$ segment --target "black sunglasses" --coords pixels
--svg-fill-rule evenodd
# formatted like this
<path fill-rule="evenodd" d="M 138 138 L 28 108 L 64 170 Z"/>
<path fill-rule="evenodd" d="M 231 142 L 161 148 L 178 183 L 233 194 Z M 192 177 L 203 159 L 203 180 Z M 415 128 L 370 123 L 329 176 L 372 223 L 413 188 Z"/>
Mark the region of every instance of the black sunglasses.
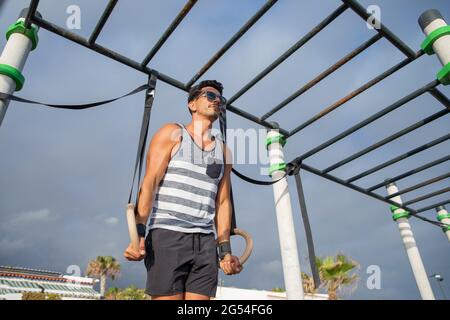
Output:
<path fill-rule="evenodd" d="M 214 92 L 210 91 L 204 91 L 198 95 L 198 97 L 205 96 L 208 100 L 209 102 L 213 102 L 218 98 L 220 102 L 220 104 L 219 102 L 220 107 L 224 107 L 226 105 L 227 101 L 223 96 L 219 95 Z"/>

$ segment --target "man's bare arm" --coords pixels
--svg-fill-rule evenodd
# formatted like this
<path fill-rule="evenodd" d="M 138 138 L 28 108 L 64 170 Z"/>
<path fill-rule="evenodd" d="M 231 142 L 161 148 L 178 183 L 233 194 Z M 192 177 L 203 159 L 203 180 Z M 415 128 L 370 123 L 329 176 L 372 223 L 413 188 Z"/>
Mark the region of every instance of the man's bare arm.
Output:
<path fill-rule="evenodd" d="M 230 240 L 231 225 L 232 217 L 232 209 L 230 193 L 231 185 L 231 171 L 232 167 L 231 158 L 231 152 L 225 144 L 225 157 L 226 161 L 224 173 L 218 188 L 216 199 L 216 209 L 215 222 L 217 234 L 217 239 L 218 243 Z"/>
<path fill-rule="evenodd" d="M 139 196 L 138 212 L 136 218 L 136 223 L 146 224 L 152 208 L 153 197 L 156 190 L 167 169 L 171 156 L 173 147 L 178 143 L 180 135 L 177 135 L 179 128 L 176 124 L 167 124 L 157 131 L 151 142 L 147 156 L 146 173 L 141 186 Z M 145 240 L 142 236 L 139 242 L 139 251 L 136 251 L 131 243 L 125 251 L 124 255 L 127 260 L 134 261 L 141 261 L 145 256 Z"/>
<path fill-rule="evenodd" d="M 231 152 L 228 147 L 225 147 L 225 156 L 226 162 L 224 174 L 219 186 L 216 201 L 216 214 L 215 219 L 217 234 L 217 241 L 219 244 L 223 242 L 230 241 L 230 237 L 232 218 L 231 187 L 231 177 L 232 161 Z M 226 254 L 224 258 L 220 262 L 220 267 L 226 275 L 236 274 L 242 271 L 242 266 L 238 258 L 231 254 Z"/>
<path fill-rule="evenodd" d="M 165 173 L 171 158 L 171 153 L 173 148 L 178 142 L 176 132 L 180 129 L 178 125 L 174 124 L 166 124 L 155 134 L 150 144 L 146 159 L 146 173 L 142 182 L 139 195 L 138 212 L 136 218 L 136 222 L 139 223 L 146 224 L 151 211 L 154 194 Z"/>

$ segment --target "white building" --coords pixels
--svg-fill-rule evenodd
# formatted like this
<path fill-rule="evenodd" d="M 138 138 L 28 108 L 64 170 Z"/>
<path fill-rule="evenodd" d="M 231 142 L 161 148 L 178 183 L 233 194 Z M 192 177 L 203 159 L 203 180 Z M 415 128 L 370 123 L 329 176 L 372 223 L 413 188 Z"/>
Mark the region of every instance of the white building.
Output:
<path fill-rule="evenodd" d="M 287 300 L 286 292 L 276 292 L 263 290 L 249 289 L 245 289 L 219 286 L 217 289 L 216 296 L 215 300 Z M 305 300 L 328 300 L 328 294 L 317 294 L 317 293 L 313 295 L 309 294 L 305 294 Z"/>
<path fill-rule="evenodd" d="M 57 272 L 16 267 L 10 267 L 0 266 L 0 300 L 21 300 L 23 292 L 41 292 L 61 295 L 62 300 L 85 300 L 100 299 L 100 294 L 92 288 L 98 280 L 85 277 L 66 276 L 61 273 Z M 276 292 L 264 290 L 235 288 L 231 287 L 218 286 L 215 300 L 287 300 L 286 292 Z M 305 294 L 305 300 L 328 300 L 328 294 Z"/>
<path fill-rule="evenodd" d="M 99 299 L 101 294 L 93 289 L 94 284 L 99 281 L 91 278 L 83 277 L 66 276 L 61 273 L 57 272 L 16 267 L 10 267 L 0 266 L 0 300 L 21 300 L 23 292 L 41 292 L 60 295 L 62 300 L 78 300 Z"/>

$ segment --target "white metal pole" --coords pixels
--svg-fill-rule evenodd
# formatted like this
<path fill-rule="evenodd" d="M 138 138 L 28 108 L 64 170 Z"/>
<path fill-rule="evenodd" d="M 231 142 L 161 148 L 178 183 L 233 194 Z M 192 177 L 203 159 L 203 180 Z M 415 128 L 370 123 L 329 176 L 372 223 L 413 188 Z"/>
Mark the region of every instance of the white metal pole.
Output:
<path fill-rule="evenodd" d="M 450 26 L 448 26 L 440 12 L 438 10 L 432 9 L 424 12 L 420 17 L 418 22 L 424 33 L 427 37 L 423 42 L 421 46 L 425 53 L 431 55 L 435 53 L 444 67 L 439 72 L 437 76 L 441 83 L 446 85 L 450 84 Z"/>
<path fill-rule="evenodd" d="M 397 222 L 400 233 L 408 258 L 421 296 L 423 300 L 435 300 L 433 292 L 424 266 L 409 223 L 408 219 L 410 215 L 409 212 L 395 206 L 391 206 L 391 210 L 393 214 L 393 219 Z M 386 186 L 388 195 L 396 194 L 399 191 L 395 183 L 391 183 Z M 401 205 L 403 204 L 400 195 L 391 198 L 391 200 Z"/>
<path fill-rule="evenodd" d="M 290 196 L 288 186 L 287 178 L 285 177 L 273 185 L 276 212 L 281 254 L 284 278 L 287 298 L 291 300 L 304 300 L 304 295 L 297 246 Z M 284 162 L 283 146 L 286 140 L 277 130 L 269 130 L 267 137 L 267 147 L 269 153 L 270 165 L 269 173 L 274 181 L 279 179 L 285 174 L 286 166 Z"/>
<path fill-rule="evenodd" d="M 23 69 L 28 56 L 29 52 L 36 48 L 38 41 L 38 35 L 37 37 L 38 28 L 36 25 L 32 24 L 30 28 L 26 30 L 25 23 L 25 18 L 29 9 L 23 9 L 17 21 L 8 28 L 7 35 L 8 40 L 0 57 L 0 92 L 10 94 L 21 89 L 25 80 L 22 74 Z M 7 110 L 9 104 L 9 100 L 0 100 L 0 125 L 1 125 Z M 36 16 L 41 16 L 37 11 Z"/>
<path fill-rule="evenodd" d="M 436 208 L 437 214 L 438 212 L 437 220 L 443 223 L 449 225 L 445 227 L 443 227 L 443 231 L 444 231 L 449 241 L 450 241 L 450 215 L 446 209 L 445 206 L 440 206 Z"/>

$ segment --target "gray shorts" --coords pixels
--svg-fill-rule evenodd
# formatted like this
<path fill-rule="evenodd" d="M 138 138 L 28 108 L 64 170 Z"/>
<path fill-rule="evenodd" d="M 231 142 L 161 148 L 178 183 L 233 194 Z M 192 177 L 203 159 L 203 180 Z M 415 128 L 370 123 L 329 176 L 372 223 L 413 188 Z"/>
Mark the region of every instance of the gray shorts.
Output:
<path fill-rule="evenodd" d="M 189 292 L 204 295 L 215 298 L 218 280 L 218 256 L 214 234 L 192 233 L 185 233 L 159 228 L 150 230 L 145 242 L 147 254 L 145 258 L 145 263 L 147 270 L 147 276 L 146 293 L 150 295 L 173 295 L 185 292 Z"/>

